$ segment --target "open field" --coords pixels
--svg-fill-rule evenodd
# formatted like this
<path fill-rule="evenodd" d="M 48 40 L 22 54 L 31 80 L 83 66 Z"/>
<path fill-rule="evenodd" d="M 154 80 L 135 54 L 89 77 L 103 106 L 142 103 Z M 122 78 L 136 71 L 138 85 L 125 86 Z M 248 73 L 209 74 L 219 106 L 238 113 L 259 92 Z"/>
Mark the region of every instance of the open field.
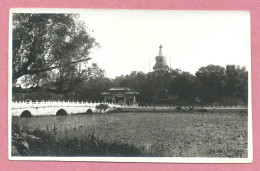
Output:
<path fill-rule="evenodd" d="M 83 137 L 87 135 L 92 135 L 105 142 L 118 142 L 142 148 L 149 153 L 167 157 L 247 157 L 247 135 L 248 121 L 247 112 L 230 111 L 218 113 L 212 112 L 195 112 L 191 113 L 187 112 L 162 113 L 164 112 L 150 113 L 126 113 L 104 114 L 65 116 L 33 117 L 25 118 L 13 117 L 13 121 L 20 127 L 21 131 L 24 129 L 35 130 L 43 130 L 49 133 L 55 126 L 55 142 L 65 139 L 75 139 Z"/>

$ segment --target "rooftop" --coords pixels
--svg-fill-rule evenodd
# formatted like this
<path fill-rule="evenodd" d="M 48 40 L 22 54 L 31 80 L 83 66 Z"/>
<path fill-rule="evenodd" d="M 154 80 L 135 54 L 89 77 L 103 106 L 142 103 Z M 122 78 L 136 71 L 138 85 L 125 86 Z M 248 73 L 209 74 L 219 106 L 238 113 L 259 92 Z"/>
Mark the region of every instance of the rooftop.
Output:
<path fill-rule="evenodd" d="M 131 90 L 129 88 L 125 87 L 112 87 L 114 88 L 110 88 L 109 91 L 126 91 Z"/>
<path fill-rule="evenodd" d="M 136 91 L 129 91 L 124 94 L 132 95 L 135 95 L 140 94 Z"/>

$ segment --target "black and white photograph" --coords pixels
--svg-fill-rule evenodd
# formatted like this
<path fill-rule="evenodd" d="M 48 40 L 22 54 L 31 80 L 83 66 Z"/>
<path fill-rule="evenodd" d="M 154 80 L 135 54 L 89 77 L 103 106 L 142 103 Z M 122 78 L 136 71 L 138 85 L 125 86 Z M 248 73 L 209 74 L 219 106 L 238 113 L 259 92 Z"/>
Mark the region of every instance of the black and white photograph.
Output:
<path fill-rule="evenodd" d="M 15 8 L 10 10 L 9 27 L 9 160 L 43 160 L 129 162 L 224 163 L 251 163 L 253 159 L 252 132 L 251 74 L 250 11 L 150 10 L 83 9 L 29 9 Z"/>

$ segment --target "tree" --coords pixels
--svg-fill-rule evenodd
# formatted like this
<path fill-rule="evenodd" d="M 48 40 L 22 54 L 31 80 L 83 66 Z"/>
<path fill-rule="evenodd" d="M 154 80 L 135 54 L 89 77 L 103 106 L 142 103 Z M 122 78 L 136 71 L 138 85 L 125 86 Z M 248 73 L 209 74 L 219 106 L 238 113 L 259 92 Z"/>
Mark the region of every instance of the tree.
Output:
<path fill-rule="evenodd" d="M 169 93 L 173 96 L 178 98 L 176 99 L 180 102 L 185 103 L 193 103 L 195 96 L 195 76 L 189 73 L 190 72 L 185 72 L 175 71 L 175 73 L 172 73 L 172 76 L 170 80 L 169 87 Z"/>
<path fill-rule="evenodd" d="M 198 87 L 197 92 L 200 97 L 204 102 L 205 103 L 211 103 L 219 101 L 223 98 L 224 93 L 225 81 L 225 68 L 222 67 L 217 65 L 207 65 L 209 66 L 198 68 L 200 69 L 196 72 L 196 76 L 199 82 L 199 86 Z"/>
<path fill-rule="evenodd" d="M 96 63 L 93 63 L 93 64 L 89 66 L 84 66 L 86 67 L 82 68 L 79 66 L 68 66 L 65 71 L 63 71 L 62 75 L 59 73 L 57 73 L 49 78 L 52 78 L 48 80 L 44 86 L 47 87 L 54 87 L 55 89 L 66 90 L 70 92 L 74 92 L 81 88 L 84 85 L 82 84 L 86 84 L 88 80 L 97 78 L 104 77 L 105 73 L 105 71 L 98 67 Z M 51 85 L 51 86 L 48 85 L 52 84 Z"/>
<path fill-rule="evenodd" d="M 94 38 L 90 36 L 84 23 L 78 20 L 78 15 L 74 14 L 34 14 L 21 13 L 17 14 L 13 14 L 12 19 L 13 23 L 12 27 L 13 39 L 12 47 L 13 73 L 13 80 L 15 84 L 18 78 L 25 77 L 22 81 L 32 85 L 39 85 L 44 79 L 49 80 L 51 75 L 55 75 L 58 82 L 64 82 L 64 78 L 74 77 L 78 67 L 79 67 L 79 63 L 85 63 L 90 59 L 89 56 L 91 49 L 98 46 Z M 79 76 L 80 72 L 78 72 Z"/>
<path fill-rule="evenodd" d="M 103 97 L 102 97 L 101 93 L 108 90 L 112 86 L 112 82 L 109 78 L 103 77 L 95 77 L 91 78 L 87 81 L 85 82 L 81 88 L 76 91 L 76 98 L 77 100 L 90 101 L 103 101 Z"/>
<path fill-rule="evenodd" d="M 226 98 L 228 99 L 229 103 L 229 105 L 235 104 L 236 105 L 238 100 L 240 99 L 244 104 L 247 104 L 248 88 L 248 73 L 245 68 L 245 67 L 240 68 L 240 66 L 231 65 L 227 65 L 226 68 L 225 72 L 226 76 L 226 83 L 225 90 Z"/>

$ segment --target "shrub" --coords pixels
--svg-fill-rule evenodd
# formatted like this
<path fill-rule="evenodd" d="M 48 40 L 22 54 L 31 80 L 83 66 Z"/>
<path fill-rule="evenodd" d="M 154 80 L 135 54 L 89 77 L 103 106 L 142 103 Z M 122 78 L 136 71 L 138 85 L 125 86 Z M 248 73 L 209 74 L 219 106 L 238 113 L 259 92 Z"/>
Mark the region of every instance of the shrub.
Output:
<path fill-rule="evenodd" d="M 106 113 L 119 113 L 123 112 L 123 109 L 121 108 L 113 108 Z"/>
<path fill-rule="evenodd" d="M 106 104 L 100 104 L 96 106 L 96 109 L 103 110 L 107 110 L 105 109 L 111 108 Z"/>
<path fill-rule="evenodd" d="M 182 109 L 183 108 L 179 106 L 177 107 L 176 108 L 177 111 L 181 111 Z"/>
<path fill-rule="evenodd" d="M 20 128 L 16 122 L 12 121 L 12 140 L 11 144 L 12 148 L 11 153 L 13 156 L 23 156 L 27 154 L 28 152 L 28 144 L 25 139 L 25 134 L 22 134 Z"/>
<path fill-rule="evenodd" d="M 189 107 L 189 111 L 191 111 L 195 109 L 193 108 L 195 107 L 191 106 Z"/>

